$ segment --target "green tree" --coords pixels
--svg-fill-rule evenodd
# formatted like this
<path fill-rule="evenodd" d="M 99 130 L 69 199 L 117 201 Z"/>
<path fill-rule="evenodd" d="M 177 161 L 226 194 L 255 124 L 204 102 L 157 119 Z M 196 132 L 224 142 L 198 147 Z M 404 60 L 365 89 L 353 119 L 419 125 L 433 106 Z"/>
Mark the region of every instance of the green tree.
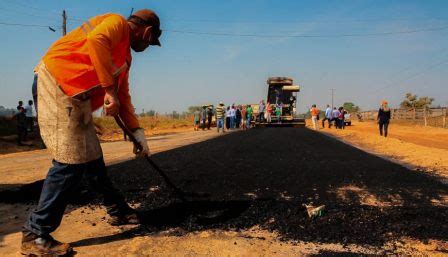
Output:
<path fill-rule="evenodd" d="M 343 108 L 348 112 L 351 113 L 355 113 L 360 111 L 360 107 L 355 105 L 354 103 L 350 102 L 346 102 L 343 104 Z"/>
<path fill-rule="evenodd" d="M 179 119 L 180 115 L 177 111 L 172 111 L 172 114 L 171 115 L 173 119 Z"/>
<path fill-rule="evenodd" d="M 202 106 L 189 106 L 188 109 L 188 114 L 193 114 L 196 110 L 200 111 L 202 110 Z"/>
<path fill-rule="evenodd" d="M 422 108 L 426 108 L 430 107 L 434 100 L 434 98 L 426 96 L 420 97 L 419 98 L 416 94 L 408 93 L 407 93 L 404 100 L 400 103 L 400 107 L 403 108 L 416 108 L 420 109 Z"/>
<path fill-rule="evenodd" d="M 155 110 L 151 110 L 144 112 L 144 109 L 141 114 L 139 115 L 143 117 L 146 116 L 152 117 L 157 115 L 156 111 Z"/>

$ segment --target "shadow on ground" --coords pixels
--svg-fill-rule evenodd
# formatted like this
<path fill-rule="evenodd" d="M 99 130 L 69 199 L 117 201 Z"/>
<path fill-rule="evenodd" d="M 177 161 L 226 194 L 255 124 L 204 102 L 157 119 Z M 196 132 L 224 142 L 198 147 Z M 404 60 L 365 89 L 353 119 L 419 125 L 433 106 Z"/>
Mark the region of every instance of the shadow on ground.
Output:
<path fill-rule="evenodd" d="M 264 128 L 230 134 L 203 142 L 156 154 L 152 157 L 166 172 L 176 185 L 186 191 L 210 194 L 208 198 L 185 203 L 179 202 L 165 185 L 158 174 L 143 160 L 126 161 L 109 167 L 110 175 L 115 185 L 125 194 L 128 202 L 139 203 L 145 221 L 143 226 L 119 234 L 103 237 L 85 239 L 74 242 L 74 246 L 100 244 L 141 235 L 149 235 L 176 228 L 173 233 L 180 235 L 190 232 L 208 229 L 243 230 L 257 225 L 270 231 L 276 231 L 283 240 L 346 244 L 351 243 L 375 246 L 381 246 L 387 241 L 407 236 L 424 241 L 431 239 L 448 240 L 448 212 L 447 203 L 448 187 L 433 177 L 411 170 L 377 157 L 305 128 Z M 23 186 L 14 192 L 6 191 L 0 193 L 0 201 L 14 203 L 35 200 L 40 191 L 41 182 Z M 302 204 L 326 205 L 326 212 L 321 218 L 309 219 Z M 201 215 L 208 215 L 214 212 L 218 213 L 211 219 L 201 219 Z M 92 201 L 91 196 L 86 196 L 83 203 Z"/>

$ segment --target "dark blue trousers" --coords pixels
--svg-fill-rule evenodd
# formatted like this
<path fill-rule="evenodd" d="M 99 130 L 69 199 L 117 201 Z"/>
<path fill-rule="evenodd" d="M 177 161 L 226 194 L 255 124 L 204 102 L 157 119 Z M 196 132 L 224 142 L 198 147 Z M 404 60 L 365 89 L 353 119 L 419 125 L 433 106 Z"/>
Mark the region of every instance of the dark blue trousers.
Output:
<path fill-rule="evenodd" d="M 73 191 L 79 183 L 83 175 L 89 182 L 92 187 L 104 196 L 104 201 L 107 211 L 110 215 L 118 215 L 121 211 L 125 211 L 130 208 L 125 201 L 123 196 L 114 188 L 107 174 L 106 167 L 103 158 L 96 160 L 82 164 L 64 164 L 53 160 L 53 165 L 50 169 L 44 182 L 38 205 L 35 210 L 31 213 L 28 220 L 24 226 L 24 230 L 32 232 L 40 236 L 45 236 L 56 230 L 60 224 L 70 196 Z"/>

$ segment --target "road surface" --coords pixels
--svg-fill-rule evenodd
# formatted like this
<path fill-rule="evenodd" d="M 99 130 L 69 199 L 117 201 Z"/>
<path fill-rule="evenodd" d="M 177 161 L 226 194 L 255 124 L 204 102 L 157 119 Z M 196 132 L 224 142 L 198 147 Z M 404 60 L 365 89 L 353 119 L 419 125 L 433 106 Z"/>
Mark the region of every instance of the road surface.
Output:
<path fill-rule="evenodd" d="M 174 183 L 186 191 L 206 193 L 209 197 L 187 204 L 179 203 L 160 178 L 142 159 L 119 162 L 110 161 L 109 171 L 114 184 L 125 194 L 127 201 L 140 210 L 144 219 L 144 225 L 135 227 L 113 228 L 106 223 L 107 216 L 95 197 L 80 195 L 76 199 L 86 201 L 89 205 L 76 203 L 70 206 L 62 225 L 55 234 L 56 238 L 73 243 L 79 255 L 95 253 L 105 255 L 120 253 L 133 254 L 209 254 L 295 255 L 307 253 L 410 254 L 442 254 L 448 250 L 448 205 L 447 201 L 448 187 L 430 175 L 408 169 L 340 142 L 321 133 L 304 128 L 265 128 L 233 133 L 154 154 L 153 158 L 165 170 Z M 2 226 L 0 254 L 11 254 L 17 252 L 20 239 L 20 227 L 33 203 L 29 205 L 26 197 L 32 199 L 39 194 L 39 187 L 34 187 L 27 191 L 18 191 L 13 194 L 0 193 L 0 200 L 9 204 L 3 204 L 0 210 Z M 325 205 L 326 209 L 322 217 L 309 219 L 302 204 L 317 206 Z M 218 217 L 204 221 L 191 214 L 202 213 L 208 211 L 218 211 Z M 118 148 L 113 148 L 119 160 Z"/>

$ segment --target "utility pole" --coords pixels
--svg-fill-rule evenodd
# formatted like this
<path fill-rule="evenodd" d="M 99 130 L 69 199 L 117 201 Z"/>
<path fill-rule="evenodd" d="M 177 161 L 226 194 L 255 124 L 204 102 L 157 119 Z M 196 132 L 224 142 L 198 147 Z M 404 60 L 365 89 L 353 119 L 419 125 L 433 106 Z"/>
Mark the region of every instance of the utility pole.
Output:
<path fill-rule="evenodd" d="M 63 10 L 62 15 L 62 35 L 65 36 L 66 34 L 66 23 L 67 19 L 66 12 L 67 11 Z"/>
<path fill-rule="evenodd" d="M 333 110 L 334 106 L 334 93 L 335 89 L 333 88 L 329 89 L 331 90 L 331 107 Z"/>

